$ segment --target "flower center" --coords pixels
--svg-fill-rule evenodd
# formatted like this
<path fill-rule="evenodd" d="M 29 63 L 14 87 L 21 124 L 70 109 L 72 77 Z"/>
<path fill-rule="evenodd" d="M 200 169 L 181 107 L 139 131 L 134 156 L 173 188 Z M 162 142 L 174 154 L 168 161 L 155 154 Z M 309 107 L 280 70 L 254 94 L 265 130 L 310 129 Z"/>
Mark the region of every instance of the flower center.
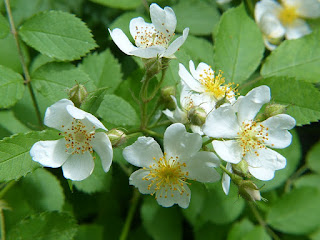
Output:
<path fill-rule="evenodd" d="M 174 34 L 172 35 L 167 35 L 163 33 L 156 30 L 154 26 L 150 27 L 151 26 L 140 27 L 136 26 L 136 35 L 134 38 L 135 42 L 137 46 L 143 48 L 147 48 L 153 46 L 162 46 L 166 48 L 168 47 L 170 41 Z M 167 32 L 169 32 L 168 29 Z"/>
<path fill-rule="evenodd" d="M 142 178 L 143 180 L 152 181 L 148 186 L 148 190 L 154 187 L 154 191 L 151 195 L 155 194 L 153 193 L 161 194 L 158 196 L 167 198 L 169 193 L 173 198 L 173 192 L 177 191 L 182 195 L 185 191 L 184 184 L 187 184 L 186 180 L 189 173 L 182 170 L 186 167 L 186 164 L 184 163 L 181 164 L 178 160 L 178 157 L 175 158 L 171 157 L 168 160 L 166 157 L 166 153 L 164 153 L 164 156 L 154 163 L 147 168 L 143 169 L 151 171 L 148 175 Z"/>
<path fill-rule="evenodd" d="M 234 93 L 232 87 L 231 89 L 232 83 L 224 84 L 225 82 L 225 78 L 221 76 L 223 72 L 220 69 L 219 72 L 215 77 L 215 73 L 210 67 L 209 69 L 205 69 L 201 75 L 200 73 L 200 83 L 204 86 L 206 90 L 205 91 L 214 97 L 217 101 L 225 97 L 230 98 L 234 97 Z"/>
<path fill-rule="evenodd" d="M 238 141 L 243 150 L 243 157 L 249 152 L 255 151 L 254 152 L 258 157 L 259 155 L 258 151 L 256 150 L 262 149 L 266 149 L 265 142 L 268 138 L 268 128 L 265 127 L 261 124 L 251 120 L 243 122 L 239 132 L 238 133 Z"/>
<path fill-rule="evenodd" d="M 67 128 L 63 125 L 61 126 L 64 130 L 63 134 L 66 141 L 66 152 L 73 154 L 82 154 L 88 151 L 93 154 L 93 149 L 90 143 L 92 139 L 93 139 L 95 134 L 94 131 L 90 132 L 86 129 L 86 126 L 80 121 L 82 120 L 74 119 L 73 120 L 70 128 L 64 129 Z M 96 127 L 93 127 L 93 131 L 94 129 Z"/>
<path fill-rule="evenodd" d="M 284 7 L 281 11 L 280 9 L 279 18 L 283 25 L 289 25 L 293 23 L 298 17 L 297 10 L 296 12 L 296 7 L 290 6 L 284 6 Z"/>

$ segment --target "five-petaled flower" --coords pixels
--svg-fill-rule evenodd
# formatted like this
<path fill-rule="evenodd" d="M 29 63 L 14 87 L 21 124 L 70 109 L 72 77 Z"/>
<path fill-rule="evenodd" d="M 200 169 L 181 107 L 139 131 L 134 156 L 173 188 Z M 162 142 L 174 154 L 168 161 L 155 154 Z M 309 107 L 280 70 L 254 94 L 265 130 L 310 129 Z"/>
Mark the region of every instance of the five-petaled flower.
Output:
<path fill-rule="evenodd" d="M 58 140 L 50 141 L 42 141 L 36 142 L 30 150 L 30 154 L 33 160 L 43 165 L 43 166 L 55 168 L 62 166 L 63 174 L 65 178 L 76 181 L 80 181 L 90 176 L 94 168 L 94 160 L 92 154 L 94 150 L 100 157 L 104 171 L 108 172 L 111 166 L 113 154 L 111 143 L 105 132 L 95 132 L 95 129 L 100 129 L 107 130 L 101 122 L 94 116 L 75 107 L 72 101 L 66 99 L 62 99 L 51 106 L 47 109 L 45 114 L 44 123 L 46 126 L 60 130 L 64 137 Z"/>
<path fill-rule="evenodd" d="M 212 182 L 220 180 L 220 176 L 213 167 L 219 167 L 219 160 L 213 152 L 198 151 L 202 148 L 202 140 L 199 134 L 186 132 L 184 125 L 179 123 L 175 123 L 168 127 L 164 134 L 164 154 L 158 144 L 152 137 L 139 137 L 137 141 L 123 150 L 123 156 L 129 163 L 142 168 L 134 172 L 130 177 L 130 184 L 136 186 L 142 194 L 155 194 L 158 203 L 165 207 L 169 207 L 176 203 L 183 208 L 188 207 L 190 201 L 191 193 L 188 184 L 187 179 L 203 182 Z"/>
<path fill-rule="evenodd" d="M 317 0 L 282 0 L 280 4 L 273 0 L 262 0 L 256 4 L 255 9 L 255 19 L 261 30 L 263 34 L 264 40 L 266 47 L 270 50 L 274 50 L 281 41 L 284 36 L 287 39 L 296 39 L 301 37 L 311 32 L 311 30 L 307 23 L 302 19 L 307 18 L 315 18 L 320 17 L 320 2 Z"/>
<path fill-rule="evenodd" d="M 233 106 L 229 104 L 222 106 L 209 114 L 203 127 L 203 132 L 208 136 L 215 138 L 222 138 L 223 140 L 214 140 L 212 143 L 215 151 L 222 159 L 229 163 L 236 164 L 243 160 L 247 162 L 249 172 L 256 178 L 262 180 L 269 180 L 273 178 L 275 170 L 284 168 L 286 164 L 286 159 L 281 155 L 268 147 L 281 149 L 291 145 L 292 137 L 288 130 L 292 129 L 295 125 L 295 119 L 286 114 L 279 114 L 271 117 L 260 123 L 255 117 L 261 108 L 263 104 L 270 102 L 270 89 L 266 86 L 261 86 L 252 90 L 244 97 L 239 98 Z"/>
<path fill-rule="evenodd" d="M 143 58 L 153 58 L 157 57 L 174 58 L 174 54 L 186 40 L 189 30 L 188 28 L 184 29 L 183 35 L 174 40 L 170 45 L 170 43 L 174 36 L 177 22 L 174 11 L 169 7 L 161 8 L 156 4 L 154 3 L 150 5 L 150 14 L 152 23 L 146 23 L 142 17 L 134 18 L 130 21 L 130 32 L 135 42 L 136 46 L 133 45 L 121 29 L 117 28 L 113 30 L 109 30 L 111 36 L 116 45 L 125 53 L 129 55 L 132 55 Z"/>

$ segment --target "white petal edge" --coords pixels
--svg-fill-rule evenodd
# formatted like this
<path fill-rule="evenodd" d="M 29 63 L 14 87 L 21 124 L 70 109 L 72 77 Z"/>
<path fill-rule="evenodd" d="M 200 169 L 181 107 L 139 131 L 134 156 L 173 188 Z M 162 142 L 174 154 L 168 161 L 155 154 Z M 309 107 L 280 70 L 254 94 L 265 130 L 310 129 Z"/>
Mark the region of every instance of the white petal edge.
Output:
<path fill-rule="evenodd" d="M 276 170 L 283 169 L 286 165 L 286 158 L 277 152 L 271 149 L 267 148 L 266 149 L 262 149 L 258 150 L 257 151 L 259 155 L 258 157 L 255 153 L 248 153 L 244 158 L 245 161 L 247 161 L 248 165 L 253 168 L 266 168 Z"/>
<path fill-rule="evenodd" d="M 308 24 L 303 20 L 301 19 L 297 19 L 289 26 L 287 26 L 286 31 L 286 39 L 290 40 L 291 39 L 297 39 L 302 37 L 306 35 L 311 33 L 312 31 Z"/>
<path fill-rule="evenodd" d="M 139 167 L 147 167 L 154 162 L 154 157 L 156 161 L 163 157 L 163 154 L 161 149 L 159 145 L 153 138 L 149 137 L 139 137 L 133 144 L 124 148 L 123 153 L 124 158 L 131 164 L 136 166 Z"/>
<path fill-rule="evenodd" d="M 290 6 L 298 7 L 296 9 L 296 10 L 299 16 L 305 18 L 316 18 L 320 17 L 320 1 L 318 0 L 282 0 L 283 4 Z"/>
<path fill-rule="evenodd" d="M 282 8 L 280 4 L 275 1 L 271 0 L 264 0 L 257 2 L 255 6 L 255 12 L 254 10 L 255 19 L 258 24 L 260 24 L 261 19 L 264 14 L 272 14 L 276 16 L 277 16 L 277 12 Z"/>
<path fill-rule="evenodd" d="M 144 48 L 138 48 L 130 52 L 130 55 L 132 55 L 143 58 L 149 58 L 162 57 L 164 52 L 167 50 L 162 46 L 150 46 L 152 47 Z"/>
<path fill-rule="evenodd" d="M 108 172 L 112 163 L 113 154 L 112 145 L 106 133 L 102 132 L 97 132 L 96 134 L 95 132 L 94 138 L 91 142 L 91 144 L 94 150 L 99 156 L 101 160 L 103 168 L 105 172 Z"/>
<path fill-rule="evenodd" d="M 224 171 L 222 178 L 222 187 L 225 194 L 228 195 L 230 188 L 230 184 L 231 180 L 230 176 L 226 173 Z M 232 173 L 233 171 L 232 172 L 232 167 L 231 163 L 227 163 L 226 168 L 228 171 Z"/>
<path fill-rule="evenodd" d="M 157 3 L 152 3 L 150 6 L 150 14 L 151 20 L 156 29 L 157 30 L 163 33 L 167 36 L 170 35 L 172 36 L 175 31 L 177 20 L 174 12 L 171 7 L 166 7 L 163 9 L 156 4 Z"/>
<path fill-rule="evenodd" d="M 175 204 L 177 204 L 181 207 L 183 208 L 187 208 L 189 205 L 191 196 L 191 192 L 189 188 L 185 183 L 183 186 L 183 187 L 185 191 L 181 195 L 179 191 L 173 191 L 169 189 L 168 190 L 167 197 L 166 199 L 164 194 L 160 195 L 159 190 L 156 194 L 158 204 L 164 207 L 170 207 Z M 173 198 L 172 196 L 173 194 Z"/>
<path fill-rule="evenodd" d="M 93 171 L 94 167 L 94 163 L 93 158 L 89 152 L 88 151 L 82 154 L 76 154 L 70 155 L 66 162 L 62 165 L 62 169 L 64 177 L 71 180 L 76 181 L 81 181 L 85 179 L 91 175 Z"/>
<path fill-rule="evenodd" d="M 138 48 L 133 45 L 128 38 L 121 29 L 117 28 L 113 30 L 108 29 L 111 37 L 116 45 L 118 46 L 121 51 L 128 55 L 132 55 L 130 52 Z"/>
<path fill-rule="evenodd" d="M 251 174 L 256 178 L 263 181 L 268 181 L 274 178 L 274 176 L 275 170 L 266 168 L 254 168 L 249 166 L 248 169 Z"/>
<path fill-rule="evenodd" d="M 150 194 L 154 192 L 154 187 L 149 189 L 148 190 L 148 185 L 151 184 L 151 180 L 144 180 L 142 179 L 148 175 L 151 172 L 143 169 L 136 170 L 138 171 L 133 172 L 129 178 L 129 184 L 134 186 L 138 188 L 139 192 L 143 194 Z"/>
<path fill-rule="evenodd" d="M 69 156 L 70 155 L 66 153 L 66 143 L 64 138 L 61 139 L 52 141 L 39 141 L 35 143 L 32 147 L 30 151 L 30 154 L 32 158 L 32 160 L 37 162 L 46 167 L 57 168 L 57 167 L 61 167 L 64 162 L 66 161 Z"/>
<path fill-rule="evenodd" d="M 196 92 L 198 92 L 200 93 L 204 91 L 203 87 L 199 81 L 198 81 L 194 78 L 192 76 L 187 70 L 184 66 L 183 64 L 179 63 L 179 72 L 178 72 L 181 79 L 190 89 Z"/>
<path fill-rule="evenodd" d="M 174 40 L 168 47 L 164 54 L 163 53 L 163 57 L 170 58 L 175 58 L 174 55 L 174 54 L 183 44 L 187 38 L 188 37 L 189 29 L 190 28 L 185 28 L 183 32 L 183 35 Z"/>
<path fill-rule="evenodd" d="M 236 140 L 220 141 L 219 141 L 216 140 L 212 142 L 213 148 L 220 158 L 227 162 L 235 164 L 239 163 L 242 159 L 242 149 L 239 145 L 239 144 Z"/>

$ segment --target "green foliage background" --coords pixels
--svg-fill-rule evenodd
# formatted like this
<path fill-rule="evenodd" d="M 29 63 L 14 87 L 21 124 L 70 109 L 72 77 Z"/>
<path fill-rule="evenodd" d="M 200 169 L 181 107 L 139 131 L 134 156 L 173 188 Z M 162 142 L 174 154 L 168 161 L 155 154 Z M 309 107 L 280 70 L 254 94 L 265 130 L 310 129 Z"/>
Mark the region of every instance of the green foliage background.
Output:
<path fill-rule="evenodd" d="M 140 59 L 125 55 L 113 43 L 107 30 L 119 27 L 129 36 L 129 23 L 132 18 L 140 16 L 149 19 L 148 7 L 151 2 L 138 0 L 10 0 L 12 14 L 21 48 L 19 52 L 10 29 L 4 2 L 0 2 L 0 115 L 0 194 L 1 222 L 5 222 L 6 240 L 26 239 L 85 240 L 119 239 L 133 198 L 138 205 L 137 211 L 133 215 L 130 231 L 127 239 L 229 239 L 273 239 L 275 234 L 281 239 L 320 239 L 320 131 L 319 127 L 320 111 L 320 20 L 309 21 L 314 32 L 298 40 L 284 41 L 273 53 L 265 49 L 260 31 L 252 18 L 255 0 L 235 1 L 219 7 L 214 0 L 156 0 L 161 7 L 168 6 L 173 8 L 178 19 L 177 34 L 181 33 L 186 26 L 190 28 L 189 38 L 176 54 L 177 59 L 171 61 L 163 85 L 179 85 L 178 62 L 187 66 L 190 59 L 197 64 L 202 61 L 209 64 L 216 70 L 222 70 L 227 81 L 240 84 L 240 93 L 244 94 L 256 86 L 267 84 L 271 89 L 272 101 L 288 105 L 288 113 L 297 120 L 297 128 L 292 130 L 293 138 L 292 146 L 278 151 L 288 159 L 286 168 L 276 172 L 275 178 L 268 182 L 255 181 L 268 201 L 250 204 L 238 196 L 237 189 L 233 184 L 228 197 L 223 193 L 220 182 L 203 185 L 195 182 L 191 184 L 192 196 L 189 208 L 181 209 L 176 206 L 167 209 L 159 206 L 151 196 L 137 195 L 129 185 L 126 170 L 134 169 L 122 158 L 122 149 L 136 140 L 137 135 L 122 146 L 114 149 L 114 158 L 111 171 L 105 175 L 97 155 L 95 171 L 84 181 L 71 183 L 62 177 L 61 169 L 45 169 L 30 159 L 29 150 L 34 143 L 40 140 L 58 139 L 58 132 L 51 130 L 44 130 L 38 121 L 21 63 L 21 55 L 29 71 L 34 96 L 38 103 L 42 120 L 46 108 L 60 99 L 68 97 L 68 91 L 76 82 L 84 84 L 89 92 L 89 99 L 82 105 L 83 109 L 99 117 L 108 129 L 120 127 L 131 132 L 140 126 L 139 107 L 133 96 L 139 95 L 144 66 Z M 161 134 L 164 129 L 160 127 L 153 130 Z"/>

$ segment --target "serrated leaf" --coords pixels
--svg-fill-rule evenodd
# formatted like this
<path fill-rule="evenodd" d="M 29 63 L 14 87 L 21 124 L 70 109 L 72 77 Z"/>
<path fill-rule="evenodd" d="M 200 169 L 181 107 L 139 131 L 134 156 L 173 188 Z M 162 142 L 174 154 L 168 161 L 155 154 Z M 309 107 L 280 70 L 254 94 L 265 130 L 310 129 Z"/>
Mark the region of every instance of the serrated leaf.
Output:
<path fill-rule="evenodd" d="M 300 187 L 302 188 L 295 189 L 290 192 L 286 194 L 279 200 L 272 205 L 267 215 L 267 221 L 273 228 L 278 230 L 282 232 L 294 234 L 304 234 L 309 233 L 317 228 L 320 224 L 320 210 L 319 206 L 320 198 L 320 192 L 316 188 L 304 187 Z"/>
<path fill-rule="evenodd" d="M 63 61 L 70 60 L 75 60 L 84 55 L 97 46 L 88 27 L 80 19 L 69 13 L 56 11 L 50 11 L 46 12 L 42 12 L 35 15 L 26 21 L 21 27 L 19 33 L 22 38 L 26 43 L 40 52 L 52 58 L 55 58 Z"/>
<path fill-rule="evenodd" d="M 141 1 L 139 0 L 90 0 L 93 2 L 106 6 L 114 8 L 125 9 L 134 9 L 138 7 L 141 3 Z"/>
<path fill-rule="evenodd" d="M 6 67 L 0 65 L 0 93 L 1 99 L 0 104 L 0 108 L 7 108 L 14 105 L 18 100 L 22 98 L 24 91 L 24 81 L 21 75 Z"/>
<path fill-rule="evenodd" d="M 172 7 L 173 8 L 177 18 L 177 32 L 183 32 L 184 28 L 189 27 L 190 34 L 199 35 L 208 35 L 212 33 L 215 26 L 218 23 L 220 16 L 219 12 L 214 5 L 207 3 L 204 1 L 185 0 L 180 2 Z"/>
<path fill-rule="evenodd" d="M 13 135 L 12 137 L 5 138 L 0 141 L 0 181 L 5 181 L 16 180 L 30 172 L 31 172 L 40 167 L 40 165 L 32 160 L 29 152 L 34 143 L 41 140 L 54 140 L 60 137 L 56 131 L 52 130 L 48 130 L 40 132 L 29 132 L 31 133 Z"/>
<path fill-rule="evenodd" d="M 83 84 L 87 89 L 87 91 L 91 91 L 95 88 L 91 80 L 87 74 L 80 69 L 69 63 L 48 63 L 37 69 L 32 75 L 33 82 L 35 89 L 39 92 L 45 97 L 53 102 L 57 101 L 64 98 L 68 98 L 68 90 L 78 83 Z"/>
<path fill-rule="evenodd" d="M 0 13 L 0 39 L 4 38 L 8 35 L 10 31 L 10 27 L 8 22 L 4 16 Z"/>
<path fill-rule="evenodd" d="M 296 80 L 292 78 L 280 77 L 272 77 L 260 81 L 259 84 L 260 85 L 264 84 L 269 86 L 271 90 L 272 101 L 282 104 L 287 105 L 288 109 L 286 113 L 290 115 L 296 119 L 297 126 L 308 124 L 311 122 L 319 121 L 320 117 L 320 93 L 318 89 L 311 83 Z"/>
<path fill-rule="evenodd" d="M 21 180 L 21 185 L 24 193 L 24 197 L 29 203 L 32 207 L 38 211 L 61 211 L 64 203 L 64 195 L 63 190 L 58 179 L 52 174 L 48 171 L 42 168 L 36 170 L 31 174 L 29 174 Z"/>
<path fill-rule="evenodd" d="M 83 61 L 81 68 L 83 71 L 87 73 L 94 82 L 97 88 L 107 88 L 107 93 L 113 93 L 120 83 L 122 79 L 122 75 L 120 65 L 118 61 L 112 54 L 109 49 L 99 54 L 95 53 L 86 57 Z"/>
<path fill-rule="evenodd" d="M 227 82 L 241 83 L 247 79 L 256 69 L 259 65 L 264 53 L 264 45 L 260 30 L 257 25 L 247 14 L 243 4 L 241 6 L 231 9 L 224 13 L 219 24 L 214 47 L 214 62 L 216 70 L 222 70 L 224 74 L 223 75 Z"/>
<path fill-rule="evenodd" d="M 146 198 L 141 207 L 141 213 L 142 221 L 143 225 L 151 237 L 155 240 L 177 240 L 182 239 L 182 219 L 180 214 L 177 208 L 164 208 L 157 204 L 156 200 L 152 197 Z"/>
<path fill-rule="evenodd" d="M 118 126 L 132 126 L 137 125 L 139 124 L 139 120 L 137 114 L 131 105 L 122 98 L 115 95 L 105 95 L 100 107 L 97 112 L 99 116 L 103 118 L 106 121 L 110 123 L 115 124 Z"/>
<path fill-rule="evenodd" d="M 84 180 L 80 181 L 73 181 L 72 183 L 77 189 L 86 193 L 91 194 L 97 192 L 104 192 L 109 191 L 111 183 L 112 177 L 112 171 L 107 172 L 109 173 L 104 172 L 99 156 L 95 154 L 95 167 L 93 172 L 89 177 Z"/>
<path fill-rule="evenodd" d="M 275 176 L 272 180 L 268 181 L 264 181 L 256 180 L 256 182 L 255 182 L 257 186 L 262 187 L 260 190 L 262 192 L 266 192 L 276 188 L 282 185 L 295 171 L 300 162 L 302 156 L 301 147 L 298 135 L 296 131 L 291 131 L 292 137 L 292 142 L 290 146 L 284 149 L 277 149 L 276 151 L 278 152 L 286 158 L 287 162 L 286 166 L 284 169 L 278 170 L 275 172 Z"/>
<path fill-rule="evenodd" d="M 74 218 L 69 215 L 65 213 L 51 212 L 46 212 L 39 214 L 33 215 L 26 219 L 18 223 L 15 227 L 11 229 L 8 233 L 7 239 L 10 240 L 72 240 L 75 235 L 77 230 L 77 226 Z"/>
<path fill-rule="evenodd" d="M 261 71 L 261 75 L 265 77 L 276 76 L 283 76 L 294 77 L 297 79 L 306 81 L 311 82 L 319 82 L 320 68 L 319 69 L 320 61 L 320 47 L 319 43 L 320 35 L 320 31 L 314 31 L 313 33 L 302 38 L 294 40 L 284 41 L 266 60 L 262 67 Z"/>
<path fill-rule="evenodd" d="M 0 114 L 0 125 L 7 130 L 11 132 L 11 134 L 12 134 L 31 131 L 30 130 L 29 128 L 28 128 L 21 122 L 15 117 L 13 112 L 8 110 L 9 111 L 1 111 Z"/>
<path fill-rule="evenodd" d="M 307 157 L 307 163 L 310 169 L 318 173 L 320 173 L 320 141 L 313 146 L 312 147 L 310 151 L 308 152 Z"/>

